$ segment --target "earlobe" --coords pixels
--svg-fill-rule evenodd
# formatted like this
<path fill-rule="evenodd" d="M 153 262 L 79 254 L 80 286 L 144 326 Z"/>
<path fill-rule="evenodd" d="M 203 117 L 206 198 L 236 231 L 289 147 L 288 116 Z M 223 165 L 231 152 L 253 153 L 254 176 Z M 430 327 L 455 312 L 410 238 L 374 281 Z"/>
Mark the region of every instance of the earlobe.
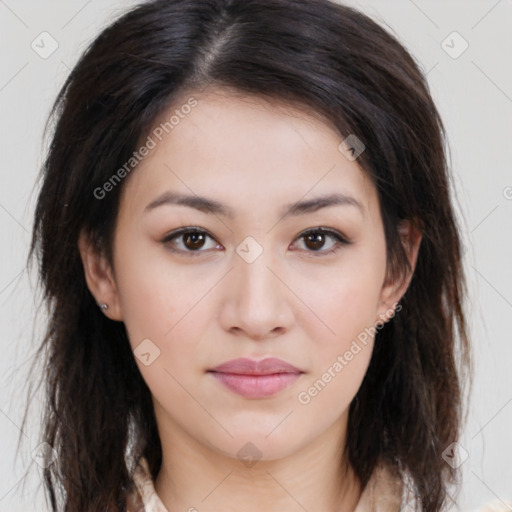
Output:
<path fill-rule="evenodd" d="M 106 316 L 111 319 L 121 321 L 122 316 L 119 304 L 117 288 L 112 271 L 104 255 L 100 254 L 82 230 L 79 237 L 78 246 L 83 266 L 86 283 L 96 302 Z M 102 306 L 106 303 L 107 307 Z"/>
<path fill-rule="evenodd" d="M 416 225 L 416 223 L 409 220 L 402 220 L 398 227 L 398 231 L 409 261 L 411 269 L 407 274 L 396 281 L 392 282 L 386 279 L 382 287 L 378 310 L 378 322 L 387 322 L 390 318 L 394 316 L 395 309 L 408 288 L 414 273 L 422 237 L 422 234 Z"/>

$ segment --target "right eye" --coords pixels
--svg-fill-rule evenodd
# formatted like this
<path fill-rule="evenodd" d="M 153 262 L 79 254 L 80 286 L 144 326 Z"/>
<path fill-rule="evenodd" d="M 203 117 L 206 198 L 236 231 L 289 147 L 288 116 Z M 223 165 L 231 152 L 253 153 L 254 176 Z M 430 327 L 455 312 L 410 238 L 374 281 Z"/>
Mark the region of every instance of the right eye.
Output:
<path fill-rule="evenodd" d="M 162 243 L 166 245 L 172 252 L 188 254 L 196 256 L 195 253 L 206 252 L 206 250 L 200 250 L 203 249 L 207 238 L 214 240 L 206 231 L 200 228 L 190 226 L 188 227 L 180 228 L 168 234 L 163 238 Z M 220 246 L 215 244 L 210 248 L 214 248 Z"/>

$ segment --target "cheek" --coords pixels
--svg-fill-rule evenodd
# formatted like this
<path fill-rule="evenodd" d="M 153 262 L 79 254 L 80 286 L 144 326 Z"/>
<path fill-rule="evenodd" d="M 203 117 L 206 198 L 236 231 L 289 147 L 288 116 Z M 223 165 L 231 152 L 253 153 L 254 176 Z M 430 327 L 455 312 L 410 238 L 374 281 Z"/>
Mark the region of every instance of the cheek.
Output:
<path fill-rule="evenodd" d="M 369 342 L 365 345 L 360 344 L 357 348 L 355 344 L 349 352 L 351 359 L 346 358 L 348 352 L 340 352 L 333 354 L 322 366 L 321 370 L 308 381 L 305 381 L 298 391 L 296 397 L 297 411 L 306 421 L 315 418 L 315 428 L 323 428 L 336 422 L 342 414 L 346 413 L 360 386 L 367 371 L 373 348 L 373 342 Z"/>
<path fill-rule="evenodd" d="M 129 251 L 123 249 L 123 244 L 119 245 L 118 255 L 115 263 L 117 271 L 118 294 L 124 322 L 132 344 L 143 338 L 155 338 L 164 342 L 170 337 L 183 318 L 193 313 L 194 309 L 215 282 L 211 271 L 192 269 L 192 266 L 180 270 L 172 267 L 165 251 L 156 250 L 140 243 L 124 244 L 135 248 Z"/>
<path fill-rule="evenodd" d="M 338 279 L 323 288 L 323 293 L 316 296 L 309 296 L 310 300 L 321 314 L 322 324 L 315 318 L 309 325 L 309 338 L 312 342 L 313 359 L 314 363 L 311 373 L 298 391 L 296 401 L 306 414 L 317 417 L 321 415 L 325 424 L 334 421 L 350 404 L 357 392 L 367 371 L 374 345 L 375 325 L 377 318 L 378 278 L 375 273 L 348 272 Z"/>
<path fill-rule="evenodd" d="M 309 285 L 309 293 L 305 295 L 307 287 L 304 279 L 301 293 L 308 298 L 308 305 L 315 315 L 303 316 L 303 327 L 312 343 L 314 366 L 311 376 L 301 388 L 302 395 L 298 395 L 298 402 L 303 405 L 312 404 L 311 410 L 317 408 L 327 414 L 330 409 L 334 415 L 347 407 L 357 391 L 366 373 L 372 354 L 378 316 L 377 306 L 385 271 L 384 260 L 374 256 L 381 253 L 375 247 L 373 250 L 355 251 L 344 259 L 333 279 L 333 271 L 322 270 L 322 274 L 315 275 L 318 287 L 313 288 Z M 311 275 L 307 280 L 311 284 Z"/>
<path fill-rule="evenodd" d="M 171 393 L 179 402 L 189 399 L 180 384 L 190 387 L 190 378 L 204 367 L 205 350 L 201 343 L 209 324 L 207 319 L 212 318 L 210 289 L 212 291 L 222 274 L 206 266 L 192 265 L 177 271 L 170 266 L 169 261 L 165 256 L 150 258 L 145 251 L 139 249 L 125 254 L 118 262 L 118 292 L 127 334 L 138 366 L 144 379 L 157 400 L 163 400 Z"/>
<path fill-rule="evenodd" d="M 366 328 L 374 326 L 378 313 L 378 305 L 384 274 L 384 268 L 380 260 L 367 257 L 359 252 L 354 251 L 335 268 L 326 268 L 315 270 L 314 274 L 304 272 L 302 277 L 297 278 L 295 290 L 299 296 L 304 298 L 304 303 L 311 313 L 300 315 L 298 320 L 303 322 L 302 328 L 310 334 L 310 340 L 318 340 L 318 349 L 322 354 L 325 346 L 325 352 L 329 353 L 333 350 L 342 350 L 355 337 Z"/>
<path fill-rule="evenodd" d="M 377 318 L 377 305 L 379 293 L 379 288 L 369 275 L 361 272 L 352 274 L 332 284 L 329 290 L 329 299 L 322 305 L 325 316 L 335 334 L 331 336 L 341 349 L 367 327 L 373 326 Z"/>

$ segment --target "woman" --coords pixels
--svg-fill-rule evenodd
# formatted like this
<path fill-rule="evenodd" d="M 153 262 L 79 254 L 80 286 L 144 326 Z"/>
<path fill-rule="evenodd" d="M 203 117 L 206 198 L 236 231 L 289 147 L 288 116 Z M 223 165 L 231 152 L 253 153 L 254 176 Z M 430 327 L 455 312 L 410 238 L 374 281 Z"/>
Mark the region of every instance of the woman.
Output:
<path fill-rule="evenodd" d="M 359 11 L 327 0 L 154 0 L 139 5 L 104 30 L 88 48 L 67 79 L 54 105 L 55 127 L 51 147 L 44 166 L 33 231 L 31 257 L 38 256 L 40 275 L 51 314 L 39 355 L 45 355 L 46 406 L 43 439 L 50 447 L 43 473 L 52 511 L 296 510 L 321 511 L 413 510 L 438 511 L 451 503 L 459 469 L 454 459 L 463 416 L 463 378 L 470 370 L 467 329 L 463 311 L 464 282 L 460 236 L 451 201 L 443 125 L 418 65 L 394 37 Z"/>

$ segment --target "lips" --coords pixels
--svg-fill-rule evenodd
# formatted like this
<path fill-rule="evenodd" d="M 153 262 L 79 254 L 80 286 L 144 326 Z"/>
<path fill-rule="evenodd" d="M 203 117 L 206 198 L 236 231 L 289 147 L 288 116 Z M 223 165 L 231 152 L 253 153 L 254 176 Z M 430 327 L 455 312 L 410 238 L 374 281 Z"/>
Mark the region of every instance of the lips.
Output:
<path fill-rule="evenodd" d="M 297 380 L 304 372 L 292 365 L 278 358 L 268 358 L 260 361 L 244 358 L 238 358 L 219 365 L 208 371 L 216 380 L 235 393 L 248 398 L 264 398 L 275 394 L 287 387 Z"/>
<path fill-rule="evenodd" d="M 278 358 L 268 358 L 258 361 L 246 358 L 239 358 L 224 363 L 214 368 L 211 371 L 222 373 L 226 373 L 242 375 L 268 375 L 282 373 L 303 373 L 302 371 L 290 364 Z"/>

